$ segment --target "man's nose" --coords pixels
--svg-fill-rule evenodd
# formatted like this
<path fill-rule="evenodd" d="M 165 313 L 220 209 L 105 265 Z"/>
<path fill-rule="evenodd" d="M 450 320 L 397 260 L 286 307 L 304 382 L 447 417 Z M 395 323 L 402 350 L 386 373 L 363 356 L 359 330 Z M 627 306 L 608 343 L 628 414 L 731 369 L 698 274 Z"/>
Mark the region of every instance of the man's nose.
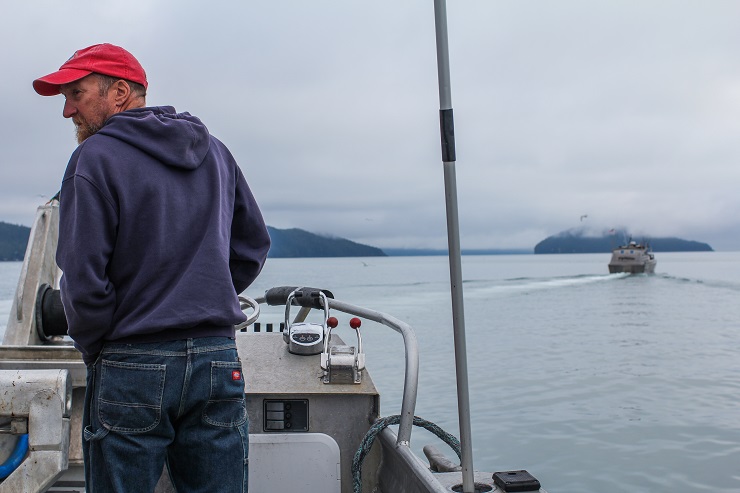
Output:
<path fill-rule="evenodd" d="M 64 118 L 69 118 L 73 116 L 73 115 L 77 113 L 77 110 L 75 106 L 71 104 L 70 103 L 69 101 L 65 100 L 64 108 L 63 110 L 63 114 Z"/>

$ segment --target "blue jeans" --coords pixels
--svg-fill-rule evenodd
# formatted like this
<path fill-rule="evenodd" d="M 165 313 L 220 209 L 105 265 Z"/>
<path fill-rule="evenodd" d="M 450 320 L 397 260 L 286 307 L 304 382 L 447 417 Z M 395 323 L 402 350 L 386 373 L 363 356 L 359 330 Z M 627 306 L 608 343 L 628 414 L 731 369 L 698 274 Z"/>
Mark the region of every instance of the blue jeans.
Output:
<path fill-rule="evenodd" d="M 107 343 L 95 363 L 88 366 L 86 399 L 83 420 L 83 449 L 87 493 L 152 493 L 166 465 L 176 491 L 186 493 L 246 493 L 248 480 L 248 428 L 242 369 L 234 340 L 226 337 L 213 337 L 154 343 L 124 344 Z"/>

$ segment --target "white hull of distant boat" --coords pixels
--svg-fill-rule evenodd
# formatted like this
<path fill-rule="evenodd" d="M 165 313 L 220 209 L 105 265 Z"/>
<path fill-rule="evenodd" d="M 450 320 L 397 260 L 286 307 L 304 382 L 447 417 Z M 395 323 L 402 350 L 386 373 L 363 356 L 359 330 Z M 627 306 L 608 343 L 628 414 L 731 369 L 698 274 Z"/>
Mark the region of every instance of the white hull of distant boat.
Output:
<path fill-rule="evenodd" d="M 621 246 L 613 250 L 611 259 L 608 266 L 610 273 L 627 273 L 634 274 L 645 273 L 647 274 L 654 273 L 657 262 L 654 255 L 647 244 L 641 244 L 631 241 L 627 245 Z"/>

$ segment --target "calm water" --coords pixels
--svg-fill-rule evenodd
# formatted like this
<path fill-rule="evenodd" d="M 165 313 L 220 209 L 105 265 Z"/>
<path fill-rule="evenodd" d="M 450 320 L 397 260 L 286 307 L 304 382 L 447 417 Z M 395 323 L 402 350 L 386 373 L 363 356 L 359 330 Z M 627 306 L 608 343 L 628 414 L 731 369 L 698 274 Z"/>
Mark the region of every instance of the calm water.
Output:
<path fill-rule="evenodd" d="M 463 258 L 465 305 L 473 429 L 474 466 L 481 470 L 528 469 L 550 493 L 673 492 L 740 492 L 740 253 L 659 253 L 655 276 L 606 275 L 609 255 L 473 256 Z M 256 298 L 268 287 L 279 285 L 309 285 L 331 289 L 338 299 L 387 312 L 413 325 L 421 346 L 421 381 L 416 413 L 458 436 L 447 260 L 443 257 L 270 260 L 258 282 L 246 292 Z M 396 414 L 400 409 L 403 368 L 402 336 L 368 321 L 363 326 L 363 341 L 371 375 L 382 394 L 381 414 Z M 21 263 L 0 263 L 0 329 L 5 326 Z M 415 429 L 412 439 L 415 450 L 433 442 L 451 458 L 454 454 L 428 432 Z M 261 322 L 280 322 L 283 311 L 263 310 Z M 344 327 L 350 317 L 335 313 Z M 342 333 L 348 341 L 354 337 L 348 330 Z"/>

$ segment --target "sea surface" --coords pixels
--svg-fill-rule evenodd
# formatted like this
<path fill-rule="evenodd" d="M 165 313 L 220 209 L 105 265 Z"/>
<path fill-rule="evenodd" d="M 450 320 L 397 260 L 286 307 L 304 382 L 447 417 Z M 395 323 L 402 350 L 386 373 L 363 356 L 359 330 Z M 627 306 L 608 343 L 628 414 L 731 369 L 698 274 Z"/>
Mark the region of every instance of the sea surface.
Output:
<path fill-rule="evenodd" d="M 740 252 L 706 252 L 698 253 L 659 253 L 655 275 L 608 275 L 609 254 L 468 256 L 463 258 L 465 312 L 472 419 L 474 468 L 487 471 L 528 469 L 550 493 L 687 492 L 740 492 Z M 448 264 L 444 256 L 335 259 L 270 259 L 258 281 L 245 294 L 258 298 L 269 286 L 306 285 L 331 289 L 337 299 L 386 312 L 414 326 L 420 344 L 421 372 L 416 414 L 458 436 Z M 399 413 L 404 369 L 401 335 L 367 320 L 361 328 L 368 369 L 381 394 L 381 415 Z M 0 263 L 0 332 L 5 327 L 21 263 Z M 430 442 L 452 458 L 454 453 L 429 432 L 416 428 L 411 439 L 415 451 Z M 353 341 L 347 314 L 336 313 L 344 340 Z M 259 321 L 280 323 L 283 311 L 264 308 Z"/>

